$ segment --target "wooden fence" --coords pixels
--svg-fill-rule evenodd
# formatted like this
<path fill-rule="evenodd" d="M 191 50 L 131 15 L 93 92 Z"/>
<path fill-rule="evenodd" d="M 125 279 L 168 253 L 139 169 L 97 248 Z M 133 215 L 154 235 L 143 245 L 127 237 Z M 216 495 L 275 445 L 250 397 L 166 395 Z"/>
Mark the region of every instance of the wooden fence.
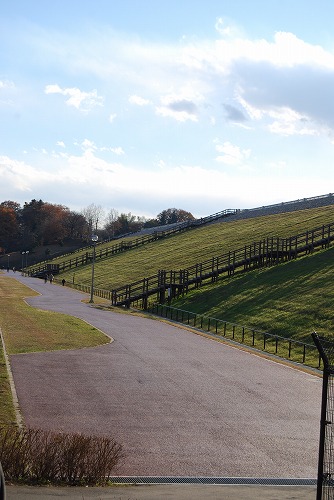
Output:
<path fill-rule="evenodd" d="M 273 265 L 310 253 L 315 249 L 328 247 L 334 239 L 334 222 L 285 239 L 271 238 L 249 244 L 244 247 L 210 259 L 182 270 L 174 271 L 160 270 L 154 275 L 112 290 L 112 305 L 129 307 L 133 303 L 146 310 L 149 297 L 155 296 L 158 303 L 164 303 L 167 299 L 171 299 L 185 293 L 191 288 L 199 287 L 205 281 L 215 282 L 222 276 L 231 276 L 237 271 L 246 271 L 253 268 Z"/>
<path fill-rule="evenodd" d="M 207 224 L 216 220 L 221 219 L 236 214 L 239 210 L 229 209 L 225 210 L 200 219 L 188 220 L 168 229 L 153 232 L 131 240 L 130 239 L 118 242 L 108 247 L 98 248 L 102 243 L 96 245 L 95 259 L 101 259 L 130 250 L 155 241 Z M 72 257 L 57 264 L 60 273 L 61 272 L 84 265 L 90 264 L 93 258 L 93 251 L 88 246 L 88 250 L 80 255 Z M 37 277 L 44 275 L 47 271 L 48 261 L 44 261 L 35 266 L 29 266 L 29 275 Z"/>

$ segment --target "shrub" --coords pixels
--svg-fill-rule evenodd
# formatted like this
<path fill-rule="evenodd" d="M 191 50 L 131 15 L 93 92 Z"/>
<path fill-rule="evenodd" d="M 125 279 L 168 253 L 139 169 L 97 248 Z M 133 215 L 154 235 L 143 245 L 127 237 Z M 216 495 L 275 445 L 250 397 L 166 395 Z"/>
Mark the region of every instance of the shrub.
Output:
<path fill-rule="evenodd" d="M 91 485 L 98 484 L 102 485 L 106 483 L 113 470 L 124 456 L 121 445 L 108 437 L 88 436 L 78 433 L 60 433 L 38 429 L 19 429 L 13 426 L 0 427 L 0 461 L 3 467 L 6 481 L 41 484 L 45 483 L 60 484 L 87 484 Z"/>

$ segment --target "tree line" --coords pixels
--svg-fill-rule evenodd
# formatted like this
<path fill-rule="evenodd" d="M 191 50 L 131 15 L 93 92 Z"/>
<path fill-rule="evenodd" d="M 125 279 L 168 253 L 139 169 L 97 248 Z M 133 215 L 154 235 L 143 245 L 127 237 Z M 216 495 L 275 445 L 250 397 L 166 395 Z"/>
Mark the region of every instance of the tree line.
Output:
<path fill-rule="evenodd" d="M 0 203 L 0 253 L 31 250 L 39 246 L 45 246 L 55 244 L 63 245 L 68 240 L 80 241 L 83 245 L 89 242 L 92 234 L 97 234 L 100 240 L 110 240 L 129 233 L 133 233 L 145 228 L 160 226 L 195 219 L 191 213 L 181 209 L 171 208 L 163 210 L 155 218 L 149 219 L 129 213 L 120 213 L 115 209 L 111 209 L 107 215 L 102 207 L 94 204 L 89 205 L 79 212 L 70 210 L 68 207 L 34 199 L 29 202 L 25 202 L 23 206 L 14 201 L 4 201 Z"/>

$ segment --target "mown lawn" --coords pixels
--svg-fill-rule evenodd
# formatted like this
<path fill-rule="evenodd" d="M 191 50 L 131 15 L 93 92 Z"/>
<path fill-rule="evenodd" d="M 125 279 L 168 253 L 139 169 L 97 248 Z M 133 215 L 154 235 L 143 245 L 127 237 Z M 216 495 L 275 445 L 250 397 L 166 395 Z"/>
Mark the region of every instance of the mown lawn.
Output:
<path fill-rule="evenodd" d="M 242 248 L 247 244 L 269 237 L 279 237 L 284 238 L 298 234 L 334 221 L 334 205 L 331 206 L 237 221 L 225 222 L 208 225 L 157 241 L 129 251 L 100 260 L 97 258 L 95 268 L 95 281 L 96 287 L 108 290 L 151 276 L 156 275 L 159 269 L 172 270 L 177 270 L 186 268 L 215 256 L 222 255 L 231 250 Z M 89 285 L 91 280 L 91 265 L 74 268 L 61 274 L 67 281 Z M 97 246 L 97 255 L 99 249 L 104 247 Z M 103 245 L 110 246 L 111 242 Z M 70 254 L 66 259 L 70 258 Z"/>
<path fill-rule="evenodd" d="M 108 343 L 110 339 L 99 330 L 85 322 L 73 317 L 58 313 L 38 310 L 31 307 L 24 301 L 25 297 L 37 295 L 34 291 L 14 279 L 4 277 L 0 275 L 0 326 L 8 355 L 12 354 L 65 349 L 71 349 L 95 346 Z M 15 419 L 11 394 L 2 346 L 0 346 L 0 424 L 12 424 Z"/>
<path fill-rule="evenodd" d="M 8 353 L 13 354 L 31 352 L 89 347 L 109 343 L 109 338 L 96 328 L 79 319 L 60 313 L 39 310 L 29 306 L 25 301 L 25 297 L 36 295 L 34 291 L 14 279 L 4 278 L 0 276 L 0 324 Z"/>
<path fill-rule="evenodd" d="M 319 251 L 309 256 L 272 267 L 239 274 L 234 277 L 223 279 L 215 284 L 206 286 L 190 292 L 172 303 L 174 307 L 220 319 L 281 336 L 288 337 L 305 342 L 313 343 L 311 336 L 313 331 L 325 336 L 334 335 L 334 316 L 333 312 L 334 298 L 334 247 L 325 250 Z"/>
<path fill-rule="evenodd" d="M 8 424 L 9 425 L 15 425 L 15 415 L 11 391 L 8 376 L 2 345 L 0 345 L 0 425 Z"/>

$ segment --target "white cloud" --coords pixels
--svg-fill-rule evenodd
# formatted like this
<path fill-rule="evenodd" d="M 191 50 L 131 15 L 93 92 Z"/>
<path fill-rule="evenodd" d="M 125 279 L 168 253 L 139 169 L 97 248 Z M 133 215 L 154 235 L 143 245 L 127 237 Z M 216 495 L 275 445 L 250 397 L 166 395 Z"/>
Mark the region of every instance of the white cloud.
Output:
<path fill-rule="evenodd" d="M 54 177 L 53 175 L 48 173 L 42 169 L 39 170 L 25 162 L 20 161 L 4 156 L 0 156 L 0 173 L 3 187 L 1 191 L 4 189 L 2 199 L 8 199 L 8 196 L 5 196 L 5 191 L 12 192 L 18 191 L 20 193 L 25 193 L 27 194 L 33 191 L 33 185 L 37 182 L 47 185 Z"/>
<path fill-rule="evenodd" d="M 117 148 L 113 148 L 109 149 L 112 150 L 110 151 L 119 156 L 120 156 L 125 154 L 123 149 L 121 148 L 123 147 L 115 147 Z"/>
<path fill-rule="evenodd" d="M 96 156 L 95 152 L 87 149 L 80 156 L 70 155 L 59 160 L 49 157 L 49 163 L 52 170 L 48 173 L 43 168 L 44 162 L 38 167 L 0 155 L 0 174 L 1 178 L 0 199 L 13 199 L 22 204 L 32 198 L 39 198 L 52 203 L 60 203 L 77 210 L 97 200 L 102 206 L 109 207 L 111 199 L 114 207 L 122 211 L 130 211 L 138 215 L 155 216 L 163 209 L 174 206 L 188 210 L 196 216 L 203 216 L 225 208 L 248 208 L 268 204 L 268 193 L 275 189 L 275 198 L 277 202 L 291 200 L 328 192 L 328 178 L 320 178 L 315 171 L 311 186 L 309 179 L 291 175 L 288 183 L 286 175 L 266 176 L 253 172 L 249 175 L 244 172 L 240 175 L 234 171 L 224 171 L 192 165 L 183 165 L 153 170 L 139 170 L 133 166 L 126 166 L 120 163 L 110 163 Z M 241 158 L 245 156 L 229 143 L 222 146 L 226 154 Z M 144 200 L 148 200 L 151 208 L 149 214 Z M 211 193 L 209 198 L 203 196 L 203 192 Z M 221 188 L 228 186 L 228 191 Z"/>
<path fill-rule="evenodd" d="M 174 118 L 176 121 L 183 122 L 190 120 L 195 122 L 199 120 L 195 114 L 180 110 L 174 110 L 169 107 L 163 106 L 160 106 L 156 107 L 156 113 L 161 116 L 164 117 L 169 117 Z"/>
<path fill-rule="evenodd" d="M 82 37 L 75 33 L 69 34 L 41 31 L 30 37 L 30 47 L 21 42 L 20 47 L 27 47 L 27 54 L 40 54 L 33 66 L 28 59 L 26 81 L 21 81 L 15 100 L 15 113 L 8 113 L 2 143 L 15 149 L 16 132 L 22 130 L 22 136 L 17 138 L 18 149 L 28 151 L 26 165 L 9 158 L 5 167 L 1 164 L 1 189 L 27 189 L 45 199 L 65 194 L 71 201 L 79 198 L 81 207 L 89 196 L 107 203 L 114 195 L 118 210 L 126 202 L 130 211 L 154 198 L 161 209 L 171 205 L 170 195 L 186 209 L 210 181 L 209 198 L 219 203 L 214 211 L 225 208 L 229 198 L 233 207 L 244 195 L 246 207 L 268 202 L 268 195 L 284 199 L 316 195 L 331 190 L 326 174 L 308 184 L 276 179 L 271 187 L 269 180 L 254 176 L 261 172 L 265 177 L 269 166 L 276 176 L 280 172 L 292 174 L 300 156 L 299 173 L 312 169 L 310 155 L 302 150 L 313 147 L 324 172 L 332 171 L 329 158 L 332 154 L 330 140 L 334 141 L 334 52 L 306 42 L 291 33 L 278 32 L 271 40 L 247 38 L 231 21 L 218 18 L 214 40 L 186 37 L 173 43 L 159 43 L 116 33 L 107 28 L 96 31 L 87 29 Z M 70 108 L 86 112 L 106 102 L 109 108 L 100 110 L 98 119 L 82 121 L 82 113 L 69 113 L 65 106 L 59 107 L 59 98 Z M 36 85 L 38 69 L 53 68 L 60 84 Z M 0 81 L 0 98 L 7 99 L 13 94 L 10 82 Z M 45 144 L 57 145 L 47 161 L 41 151 Z M 144 106 L 151 106 L 155 113 L 148 113 L 143 123 L 139 114 Z M 214 135 L 223 139 L 215 143 L 215 159 L 213 163 L 210 149 Z M 104 161 L 97 156 L 100 151 L 104 158 L 123 160 L 124 164 Z M 222 195 L 222 186 L 232 186 L 231 193 Z M 251 177 L 246 170 L 258 160 Z M 97 90 L 80 90 L 92 88 L 91 81 L 96 81 Z M 246 194 L 250 185 L 255 186 L 254 193 Z M 37 145 L 36 154 L 31 155 L 32 144 Z M 284 168 L 284 158 L 289 158 L 289 168 Z M 28 66 L 34 68 L 29 81 Z M 74 81 L 75 87 L 60 83 Z M 45 93 L 42 100 L 39 92 L 42 87 Z M 244 143 L 250 144 L 250 135 L 252 140 L 251 151 Z M 46 115 L 52 117 L 44 127 Z M 24 142 L 31 135 L 33 143 Z M 0 153 L 8 152 L 4 145 Z M 184 185 L 189 185 L 189 191 L 184 191 Z M 223 164 L 236 168 L 222 168 Z M 57 142 L 60 133 L 63 140 Z"/>
<path fill-rule="evenodd" d="M 288 67 L 286 66 L 307 65 L 318 66 L 323 68 L 334 69 L 334 57 L 333 53 L 326 52 L 321 46 L 316 45 L 312 45 L 300 39 L 292 33 L 286 32 L 277 32 L 274 37 L 274 42 L 269 49 L 269 53 L 266 54 L 266 59 L 271 60 L 274 65 Z"/>
<path fill-rule="evenodd" d="M 15 88 L 15 86 L 14 82 L 6 80 L 0 80 L 0 90 L 5 89 L 11 89 Z"/>
<path fill-rule="evenodd" d="M 149 104 L 151 102 L 147 99 L 145 99 L 141 97 L 136 95 L 133 95 L 129 97 L 129 101 L 132 105 L 133 104 L 140 106 L 145 106 Z"/>
<path fill-rule="evenodd" d="M 216 157 L 216 161 L 229 165 L 239 165 L 246 160 L 250 158 L 251 153 L 251 149 L 245 149 L 243 150 L 237 146 L 234 145 L 229 142 L 225 142 L 222 144 L 216 144 L 216 151 L 223 154 Z"/>
<path fill-rule="evenodd" d="M 156 113 L 164 117 L 171 117 L 178 121 L 183 122 L 189 120 L 194 121 L 198 121 L 198 110 L 197 106 L 193 100 L 184 93 L 182 93 L 179 95 L 174 94 L 161 97 L 161 106 L 156 106 Z"/>
<path fill-rule="evenodd" d="M 319 128 L 316 128 L 314 123 L 309 120 L 307 116 L 303 116 L 300 114 L 290 109 L 283 109 L 276 111 L 270 111 L 267 115 L 274 119 L 274 120 L 268 127 L 271 132 L 286 136 L 291 135 L 309 135 L 314 136 L 320 134 Z"/>
<path fill-rule="evenodd" d="M 11 108 L 15 106 L 14 94 L 16 89 L 14 82 L 7 80 L 0 80 L 0 105 L 4 105 L 6 107 L 11 107 Z"/>
<path fill-rule="evenodd" d="M 235 38 L 241 36 L 241 30 L 231 20 L 221 17 L 220 17 L 216 19 L 215 28 L 216 30 L 221 36 L 231 38 Z"/>
<path fill-rule="evenodd" d="M 96 145 L 93 143 L 95 142 L 88 139 L 85 139 L 80 145 L 84 151 L 93 151 L 97 149 Z"/>
<path fill-rule="evenodd" d="M 90 92 L 84 92 L 77 88 L 66 88 L 62 89 L 59 85 L 55 84 L 51 85 L 47 85 L 45 88 L 45 94 L 59 94 L 70 97 L 65 101 L 67 105 L 72 106 L 79 110 L 88 111 L 94 107 L 103 105 L 103 98 L 97 95 L 97 91 L 93 90 Z"/>
<path fill-rule="evenodd" d="M 246 117 L 249 121 L 265 119 L 268 125 L 269 111 L 284 107 L 296 112 L 312 121 L 315 129 L 320 122 L 334 130 L 333 94 L 334 66 L 334 54 L 320 46 L 309 44 L 290 32 L 277 32 L 271 40 L 247 38 L 231 21 L 219 17 L 216 22 L 216 29 L 222 37 L 215 40 L 183 39 L 182 43 L 166 44 L 146 42 L 106 31 L 99 34 L 86 32 L 86 40 L 68 39 L 64 42 L 76 48 L 68 53 L 63 49 L 63 67 L 79 73 L 93 75 L 100 80 L 115 87 L 118 94 L 127 92 L 127 101 L 138 106 L 146 106 L 155 102 L 156 115 L 163 117 L 170 117 L 180 122 L 201 122 L 207 112 L 212 123 L 217 121 L 220 104 L 224 104 L 224 97 L 235 99 L 240 105 L 239 112 L 245 114 L 245 121 L 237 120 L 238 125 L 246 127 Z M 103 102 L 95 90 L 86 93 L 76 88 L 63 88 L 55 84 L 46 86 L 46 93 L 57 93 L 66 97 L 67 104 L 86 111 Z M 272 120 L 271 133 L 277 133 L 284 128 L 284 123 L 280 124 L 278 120 Z M 58 56 L 60 48 L 54 46 L 54 57 Z M 115 121 L 116 113 L 109 115 L 109 122 Z M 315 92 L 320 82 L 324 92 Z M 49 50 L 53 45 L 52 40 L 48 40 Z M 279 88 L 279 82 L 287 83 Z M 320 106 L 315 105 L 318 98 Z"/>

